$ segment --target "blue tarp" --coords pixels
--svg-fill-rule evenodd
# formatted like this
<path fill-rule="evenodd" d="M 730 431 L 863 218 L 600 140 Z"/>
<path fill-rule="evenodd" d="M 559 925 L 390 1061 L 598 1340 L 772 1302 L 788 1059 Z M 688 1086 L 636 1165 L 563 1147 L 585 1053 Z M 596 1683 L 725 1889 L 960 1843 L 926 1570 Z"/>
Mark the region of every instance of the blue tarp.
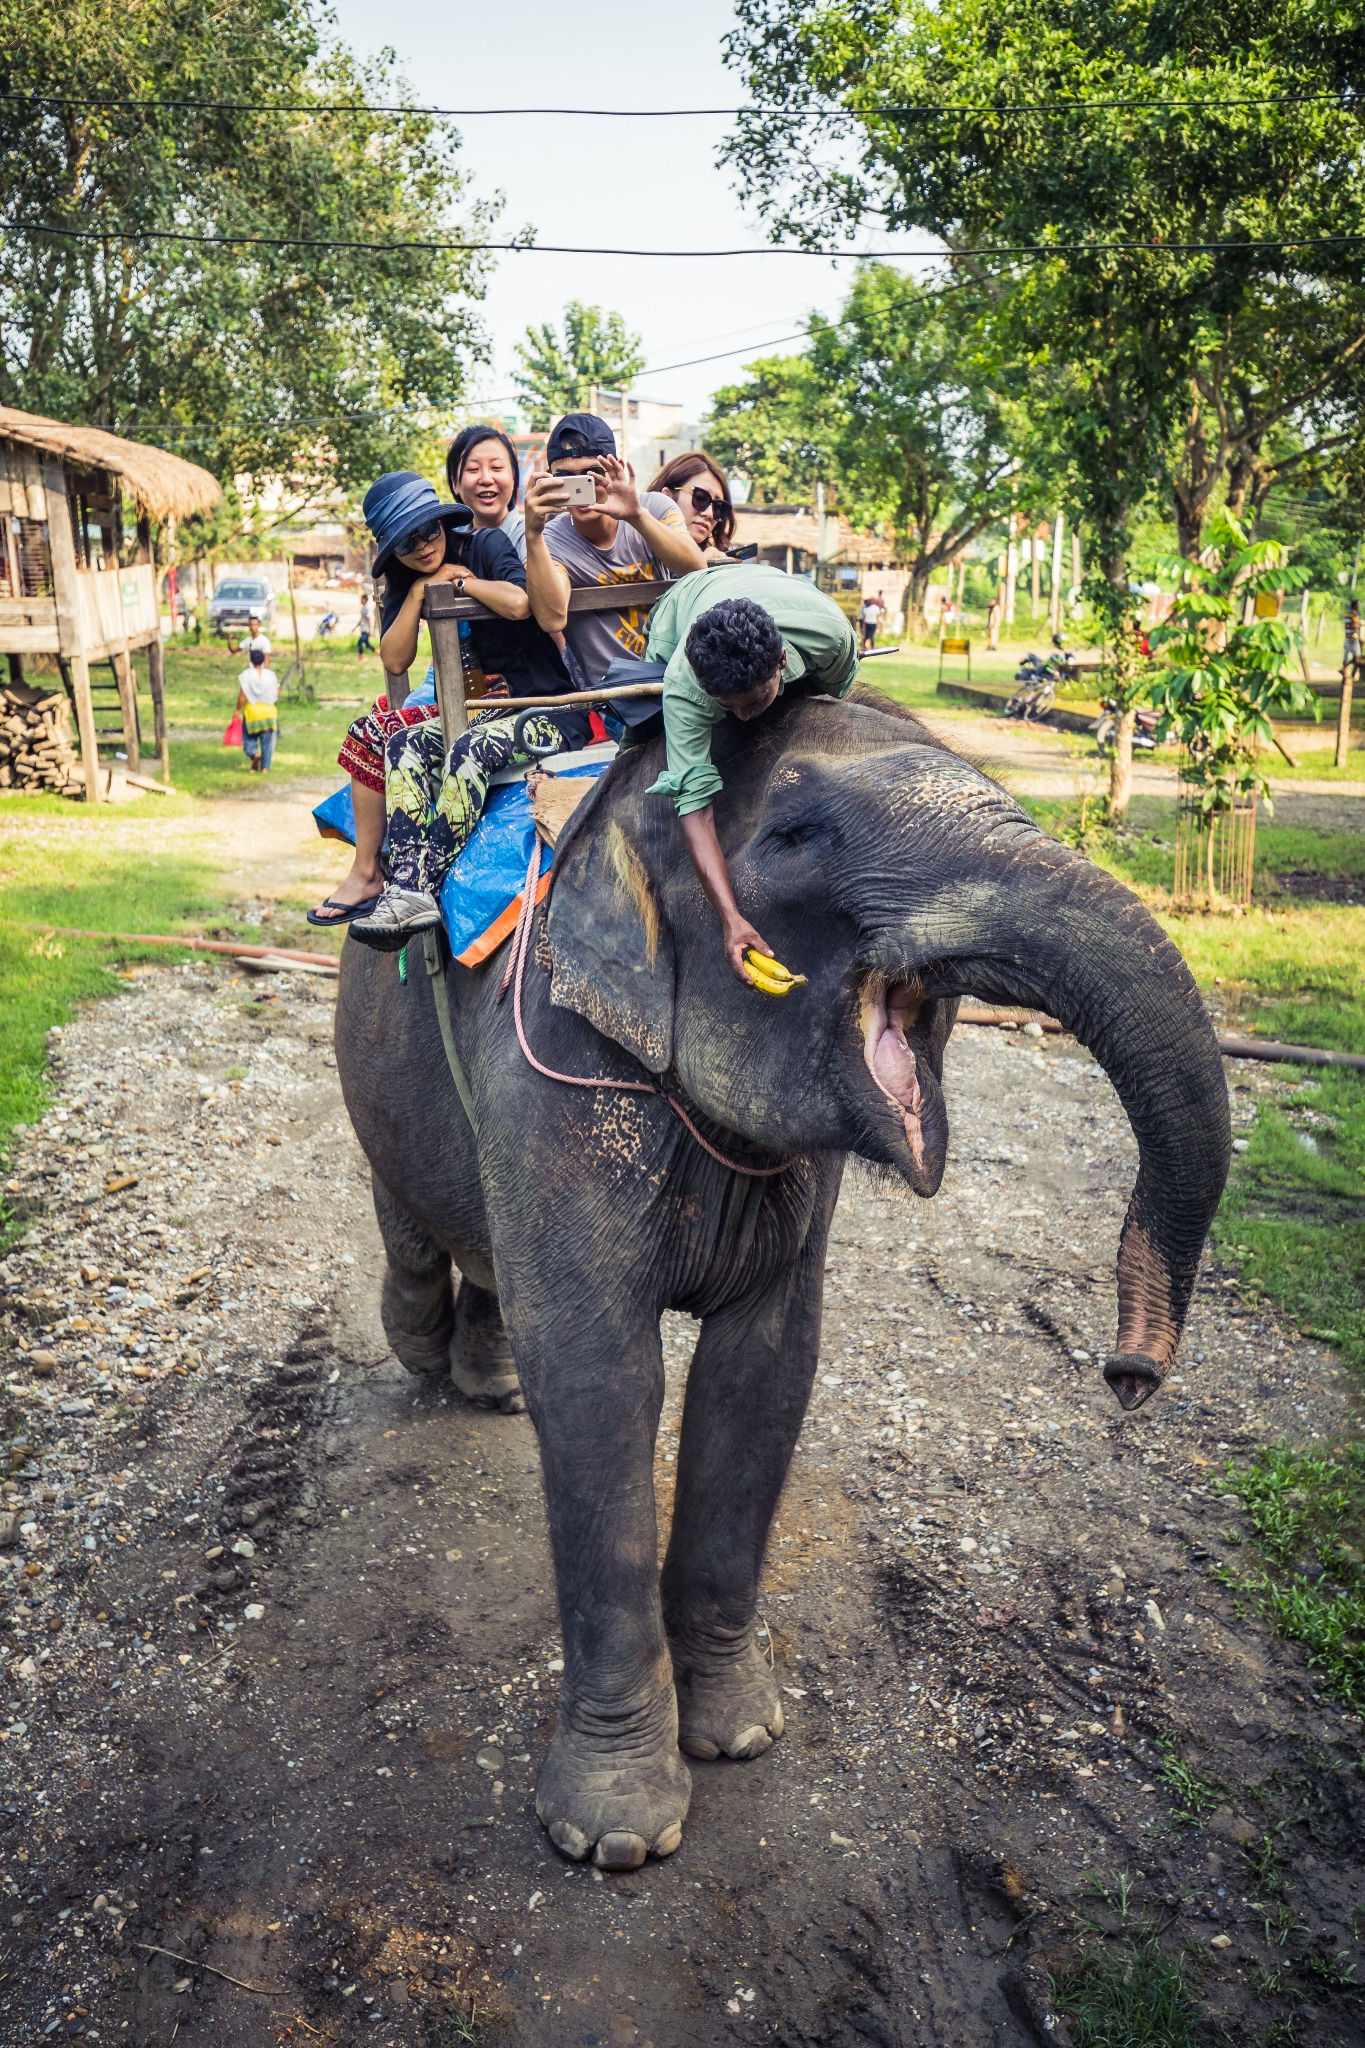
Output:
<path fill-rule="evenodd" d="M 480 821 L 445 880 L 440 899 L 452 953 L 458 958 L 493 925 L 522 892 L 536 834 L 529 796 L 524 781 L 493 788 Z M 349 782 L 313 810 L 320 833 L 354 842 L 354 817 Z M 600 774 L 608 763 L 592 762 L 563 772 L 578 778 Z M 553 859 L 551 848 L 542 846 L 540 872 L 543 876 Z"/>

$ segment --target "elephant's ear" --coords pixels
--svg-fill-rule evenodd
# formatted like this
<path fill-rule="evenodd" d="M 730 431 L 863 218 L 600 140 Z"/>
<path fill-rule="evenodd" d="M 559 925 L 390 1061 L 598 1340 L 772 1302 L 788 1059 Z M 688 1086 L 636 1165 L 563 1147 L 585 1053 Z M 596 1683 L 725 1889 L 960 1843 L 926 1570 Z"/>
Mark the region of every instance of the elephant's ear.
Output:
<path fill-rule="evenodd" d="M 675 965 L 674 944 L 660 898 L 635 835 L 605 805 L 593 805 L 591 817 L 574 821 L 576 828 L 556 870 L 549 916 L 553 1003 L 577 1013 L 656 1073 L 665 1072 L 672 1060 Z"/>

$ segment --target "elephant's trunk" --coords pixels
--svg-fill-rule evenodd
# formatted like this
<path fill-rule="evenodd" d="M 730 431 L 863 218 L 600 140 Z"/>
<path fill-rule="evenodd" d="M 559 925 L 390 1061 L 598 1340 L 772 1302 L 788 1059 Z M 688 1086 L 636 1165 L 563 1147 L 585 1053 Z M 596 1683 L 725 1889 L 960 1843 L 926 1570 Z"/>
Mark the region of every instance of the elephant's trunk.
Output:
<path fill-rule="evenodd" d="M 1120 1096 L 1139 1146 L 1140 1167 L 1119 1244 L 1117 1344 L 1105 1373 L 1125 1408 L 1138 1406 L 1169 1368 L 1185 1318 L 1203 1244 L 1223 1188 L 1230 1158 L 1229 1104 L 1214 1033 L 1184 960 L 1133 894 L 1075 854 L 1041 835 L 1017 813 L 992 821 L 969 872 L 923 893 L 898 919 L 884 900 L 879 915 L 861 904 L 863 931 L 877 930 L 869 968 L 917 985 L 927 999 L 967 995 L 1039 1008 L 1055 1017 L 1095 1054 Z"/>

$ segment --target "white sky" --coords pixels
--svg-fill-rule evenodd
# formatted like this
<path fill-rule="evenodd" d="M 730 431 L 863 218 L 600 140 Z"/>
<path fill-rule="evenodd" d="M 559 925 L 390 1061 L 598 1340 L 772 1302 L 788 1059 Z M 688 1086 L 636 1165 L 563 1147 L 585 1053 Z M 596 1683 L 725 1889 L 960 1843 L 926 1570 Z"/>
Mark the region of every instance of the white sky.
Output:
<path fill-rule="evenodd" d="M 357 0 L 335 0 L 339 33 L 362 56 L 392 42 L 417 99 L 439 105 L 734 106 L 743 98 L 738 79 L 722 63 L 721 41 L 734 19 L 728 0 L 626 1 L 505 0 L 499 5 L 450 4 L 392 13 Z M 495 349 L 491 372 L 481 381 L 481 399 L 515 407 L 513 348 L 528 324 L 558 319 L 570 298 L 621 312 L 642 338 L 650 370 L 634 386 L 643 395 L 684 404 L 686 419 L 699 419 L 714 388 L 739 377 L 745 360 L 799 330 L 809 310 L 836 311 L 853 265 L 777 254 L 725 260 L 676 261 L 509 253 L 501 256 L 481 310 Z M 506 195 L 502 227 L 511 232 L 531 223 L 542 243 L 648 247 L 755 246 L 766 239 L 757 221 L 745 217 L 714 155 L 731 123 L 721 119 L 658 122 L 485 118 L 459 121 L 464 159 L 480 193 Z M 744 351 L 696 368 L 668 368 L 739 345 Z"/>

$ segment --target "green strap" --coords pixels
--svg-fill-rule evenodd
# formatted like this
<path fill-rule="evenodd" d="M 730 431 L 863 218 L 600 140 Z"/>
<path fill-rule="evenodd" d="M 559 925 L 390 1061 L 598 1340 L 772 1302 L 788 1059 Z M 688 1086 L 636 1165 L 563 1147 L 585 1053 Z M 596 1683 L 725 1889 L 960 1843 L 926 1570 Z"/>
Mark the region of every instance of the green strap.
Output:
<path fill-rule="evenodd" d="M 448 991 L 445 978 L 438 932 L 433 928 L 422 932 L 423 953 L 427 974 L 431 981 L 440 1030 L 450 1071 L 471 1129 L 477 1136 L 477 1126 L 471 1090 L 455 1043 Z"/>

